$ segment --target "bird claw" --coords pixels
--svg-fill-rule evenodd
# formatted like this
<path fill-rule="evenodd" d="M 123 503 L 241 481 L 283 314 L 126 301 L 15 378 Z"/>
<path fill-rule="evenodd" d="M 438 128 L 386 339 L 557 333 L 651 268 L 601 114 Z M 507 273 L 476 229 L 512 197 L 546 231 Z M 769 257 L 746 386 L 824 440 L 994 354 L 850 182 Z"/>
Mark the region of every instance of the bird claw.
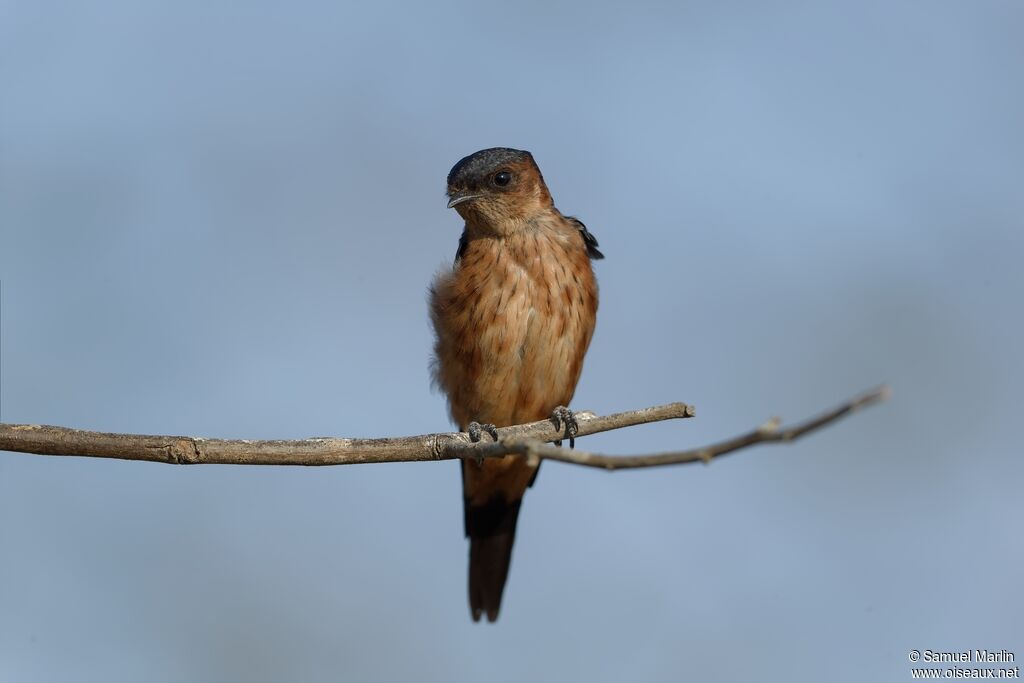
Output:
<path fill-rule="evenodd" d="M 491 423 L 480 423 L 473 421 L 468 424 L 467 431 L 472 442 L 479 442 L 484 432 L 491 436 L 493 441 L 498 441 L 499 437 L 496 426 Z"/>
<path fill-rule="evenodd" d="M 473 421 L 467 425 L 467 432 L 472 442 L 476 443 L 480 441 L 483 433 L 485 432 L 491 436 L 493 441 L 497 442 L 499 437 L 496 426 L 491 423 L 480 423 Z M 478 466 L 482 466 L 483 460 L 483 456 L 476 456 L 476 462 Z"/>
<path fill-rule="evenodd" d="M 556 429 L 560 429 L 564 426 L 564 438 L 569 439 L 569 448 L 574 448 L 574 438 L 578 432 L 579 425 L 574 413 L 565 406 L 558 406 L 553 410 L 550 418 Z M 563 440 L 559 440 L 554 443 L 560 447 Z"/>

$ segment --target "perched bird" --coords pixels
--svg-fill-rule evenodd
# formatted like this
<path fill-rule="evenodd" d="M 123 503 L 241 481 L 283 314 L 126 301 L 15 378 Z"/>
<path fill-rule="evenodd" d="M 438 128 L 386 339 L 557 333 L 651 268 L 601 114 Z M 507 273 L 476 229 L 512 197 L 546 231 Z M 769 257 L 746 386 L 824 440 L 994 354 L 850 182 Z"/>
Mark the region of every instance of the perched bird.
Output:
<path fill-rule="evenodd" d="M 595 325 L 599 294 L 590 261 L 603 258 L 596 240 L 582 222 L 557 210 L 539 169 L 529 151 L 491 147 L 461 159 L 447 177 L 448 208 L 455 208 L 465 222 L 453 267 L 438 274 L 430 291 L 430 312 L 436 336 L 434 379 L 447 396 L 452 419 L 476 441 L 484 430 L 496 439 L 496 428 L 549 418 L 572 439 L 577 425 L 567 406 L 572 399 Z M 472 618 L 477 622 L 484 613 L 492 623 L 497 617 L 510 563 L 516 525 L 522 497 L 538 473 L 521 455 L 461 463 L 466 535 L 469 539 L 469 599 Z"/>

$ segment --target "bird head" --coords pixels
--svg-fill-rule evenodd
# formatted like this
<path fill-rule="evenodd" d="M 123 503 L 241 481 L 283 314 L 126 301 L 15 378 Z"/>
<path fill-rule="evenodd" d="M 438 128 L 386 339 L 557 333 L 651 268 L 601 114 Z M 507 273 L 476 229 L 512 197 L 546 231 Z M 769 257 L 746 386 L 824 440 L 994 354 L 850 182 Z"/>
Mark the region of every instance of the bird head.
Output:
<path fill-rule="evenodd" d="M 460 160 L 450 171 L 447 182 L 448 207 L 456 209 L 470 227 L 485 232 L 504 234 L 552 206 L 552 200 L 539 169 L 530 152 L 507 148 L 491 148 L 476 152 Z"/>

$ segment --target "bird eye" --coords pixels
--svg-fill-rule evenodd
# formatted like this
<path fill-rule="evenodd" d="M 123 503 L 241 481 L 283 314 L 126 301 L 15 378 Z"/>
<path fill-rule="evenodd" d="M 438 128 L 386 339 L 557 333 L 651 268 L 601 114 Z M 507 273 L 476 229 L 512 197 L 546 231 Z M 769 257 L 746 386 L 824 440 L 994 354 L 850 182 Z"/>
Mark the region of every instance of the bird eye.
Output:
<path fill-rule="evenodd" d="M 512 177 L 512 173 L 505 171 L 501 171 L 493 176 L 493 181 L 495 185 L 503 187 L 508 185 L 511 181 Z"/>

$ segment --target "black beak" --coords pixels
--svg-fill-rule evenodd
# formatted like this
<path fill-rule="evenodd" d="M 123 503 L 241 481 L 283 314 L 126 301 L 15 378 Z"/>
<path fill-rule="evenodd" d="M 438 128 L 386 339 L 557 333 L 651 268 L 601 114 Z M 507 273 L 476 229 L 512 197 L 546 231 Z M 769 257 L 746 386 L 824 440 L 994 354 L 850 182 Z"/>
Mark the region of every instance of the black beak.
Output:
<path fill-rule="evenodd" d="M 467 191 L 460 191 L 450 195 L 450 200 L 447 205 L 449 209 L 466 202 L 472 201 L 481 197 L 481 194 L 473 194 Z"/>

